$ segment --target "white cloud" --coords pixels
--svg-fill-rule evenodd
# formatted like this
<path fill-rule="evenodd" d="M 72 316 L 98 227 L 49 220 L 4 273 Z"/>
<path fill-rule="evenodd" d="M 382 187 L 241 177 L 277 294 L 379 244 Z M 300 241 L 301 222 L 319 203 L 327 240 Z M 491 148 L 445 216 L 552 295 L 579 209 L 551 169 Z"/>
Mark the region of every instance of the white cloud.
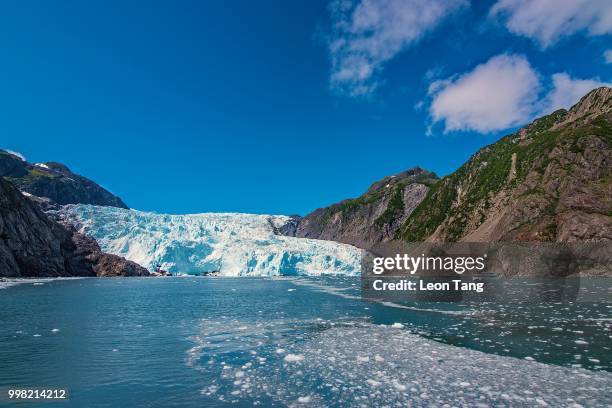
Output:
<path fill-rule="evenodd" d="M 568 109 L 591 90 L 601 86 L 611 86 L 612 84 L 603 82 L 599 78 L 577 79 L 563 72 L 552 74 L 550 85 L 544 89 L 541 75 L 532 67 L 524 56 L 503 54 L 494 57 L 486 62 L 475 67 L 472 71 L 445 79 L 432 82 L 429 87 L 429 94 L 431 101 L 429 112 L 433 123 L 444 122 L 444 132 L 455 131 L 473 131 L 484 133 L 502 130 L 525 124 L 537 117 L 548 114 L 560 108 Z"/>
<path fill-rule="evenodd" d="M 604 59 L 607 64 L 612 64 L 612 49 L 607 49 L 604 53 L 603 55 Z"/>
<path fill-rule="evenodd" d="M 467 0 L 360 0 L 356 3 L 351 0 L 334 0 L 330 5 L 333 24 L 332 34 L 328 44 L 331 61 L 330 85 L 332 90 L 338 93 L 353 96 L 363 96 L 371 94 L 379 85 L 378 75 L 384 64 L 404 49 L 420 40 L 423 36 L 439 24 L 443 19 L 467 4 Z"/>
<path fill-rule="evenodd" d="M 555 43 L 562 37 L 572 35 L 578 32 L 584 32 L 588 35 L 602 35 L 612 33 L 612 6 L 609 0 L 500 0 L 491 8 L 490 15 L 499 17 L 503 19 L 508 30 L 512 33 L 530 38 L 538 42 L 543 49 Z"/>
<path fill-rule="evenodd" d="M 524 123 L 532 117 L 536 109 L 536 104 L 540 87 L 540 76 L 531 66 L 524 56 L 503 54 L 494 57 L 484 63 L 479 65 L 471 72 L 452 78 L 432 82 L 429 91 L 432 101 L 429 111 L 434 122 L 444 121 L 445 131 L 470 130 L 485 133 L 508 128 Z"/>
<path fill-rule="evenodd" d="M 557 73 L 552 76 L 553 87 L 544 99 L 542 105 L 541 114 L 547 114 L 561 108 L 567 109 L 580 100 L 580 98 L 593 89 L 603 86 L 611 86 L 611 84 L 602 82 L 598 78 L 590 79 L 576 79 L 572 78 L 566 73 Z"/>

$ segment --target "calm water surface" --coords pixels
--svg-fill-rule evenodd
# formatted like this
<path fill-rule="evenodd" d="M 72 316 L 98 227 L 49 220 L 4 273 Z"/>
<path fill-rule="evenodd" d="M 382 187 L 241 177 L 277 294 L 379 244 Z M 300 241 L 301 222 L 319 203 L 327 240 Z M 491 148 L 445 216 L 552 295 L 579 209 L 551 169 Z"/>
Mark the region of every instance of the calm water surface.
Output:
<path fill-rule="evenodd" d="M 293 278 L 289 279 L 237 278 L 185 278 L 84 279 L 22 284 L 0 290 L 0 406 L 118 407 L 219 406 L 280 406 L 297 405 L 310 406 L 437 405 L 447 403 L 469 406 L 474 404 L 518 406 L 549 405 L 607 406 L 612 403 L 612 365 L 610 349 L 612 342 L 612 309 L 608 303 L 518 305 L 417 303 L 404 305 L 365 302 L 360 299 L 358 278 Z M 70 389 L 70 401 L 8 403 L 5 389 L 12 387 L 57 387 Z"/>

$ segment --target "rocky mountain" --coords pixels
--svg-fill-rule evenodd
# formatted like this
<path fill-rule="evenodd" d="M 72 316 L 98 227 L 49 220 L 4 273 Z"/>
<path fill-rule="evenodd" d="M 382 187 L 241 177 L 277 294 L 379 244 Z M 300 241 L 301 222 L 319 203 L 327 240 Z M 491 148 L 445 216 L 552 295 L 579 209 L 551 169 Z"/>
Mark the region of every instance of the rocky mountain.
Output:
<path fill-rule="evenodd" d="M 32 164 L 27 162 L 20 157 L 5 150 L 0 150 L 0 177 L 4 176 L 20 190 L 41 197 L 46 197 L 61 205 L 77 203 L 128 208 L 126 204 L 119 198 L 89 179 L 71 172 L 65 165 L 54 162 L 38 163 Z"/>
<path fill-rule="evenodd" d="M 398 174 L 386 177 L 372 184 L 366 192 L 358 198 L 346 200 L 328 207 L 317 209 L 300 220 L 296 220 L 297 227 L 292 235 L 299 237 L 331 240 L 354 245 L 361 248 L 369 248 L 375 244 L 393 239 L 399 229 L 405 222 L 417 205 L 423 200 L 429 189 L 439 178 L 433 173 L 417 167 Z"/>
<path fill-rule="evenodd" d="M 612 241 L 612 88 L 603 87 L 590 92 L 568 111 L 560 110 L 536 120 L 527 126 L 478 151 L 461 168 L 432 185 L 423 200 L 414 210 L 394 236 L 406 241 L 452 242 L 456 241 L 477 242 L 511 241 L 546 242 Z"/>
<path fill-rule="evenodd" d="M 114 255 L 103 253 L 96 241 L 47 216 L 34 201 L 27 198 L 14 186 L 8 181 L 0 177 L 0 277 L 47 277 L 70 276 L 147 276 L 149 272 L 135 263 Z"/>

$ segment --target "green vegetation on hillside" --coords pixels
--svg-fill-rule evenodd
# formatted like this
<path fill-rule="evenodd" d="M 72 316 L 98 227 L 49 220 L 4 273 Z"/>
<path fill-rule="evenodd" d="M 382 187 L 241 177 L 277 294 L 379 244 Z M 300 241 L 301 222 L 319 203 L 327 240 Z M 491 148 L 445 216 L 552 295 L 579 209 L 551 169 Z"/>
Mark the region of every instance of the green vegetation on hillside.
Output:
<path fill-rule="evenodd" d="M 531 172 L 535 172 L 542 177 L 555 155 L 551 154 L 555 148 L 567 149 L 575 154 L 582 154 L 586 146 L 582 138 L 587 135 L 594 135 L 600 137 L 609 149 L 612 144 L 612 127 L 606 118 L 599 117 L 587 125 L 552 130 L 551 128 L 562 119 L 567 112 L 561 109 L 536 121 L 531 125 L 525 128 L 526 134 L 520 132 L 504 137 L 497 142 L 482 149 L 454 173 L 441 179 L 431 187 L 426 196 L 409 217 L 395 237 L 411 242 L 422 241 L 432 235 L 441 224 L 445 222 L 445 238 L 454 242 L 465 235 L 468 222 L 476 219 L 479 226 L 484 220 L 484 211 L 490 207 L 490 199 L 501 190 L 515 187 L 526 179 Z M 559 198 L 538 190 L 550 204 L 547 209 L 547 213 L 553 214 Z M 516 154 L 516 167 L 514 175 L 510 175 L 513 154 Z M 556 226 L 550 225 L 551 230 Z"/>
<path fill-rule="evenodd" d="M 413 175 L 407 175 L 403 174 L 396 177 L 388 177 L 379 181 L 373 185 L 380 184 L 381 186 L 377 188 L 370 187 L 370 190 L 359 197 L 352 199 L 348 199 L 324 209 L 324 211 L 318 223 L 323 227 L 326 225 L 334 214 L 340 213 L 343 218 L 348 217 L 354 212 L 365 206 L 372 204 L 380 200 L 392 190 L 393 194 L 387 208 L 384 213 L 375 220 L 375 224 L 379 227 L 391 221 L 402 213 L 404 209 L 403 196 L 403 191 L 408 184 L 415 183 L 431 186 L 437 182 L 438 178 L 434 173 L 425 172 Z"/>
<path fill-rule="evenodd" d="M 383 213 L 375 220 L 374 224 L 379 227 L 382 227 L 383 225 L 391 223 L 395 218 L 403 214 L 404 208 L 404 201 L 403 197 L 405 185 L 403 183 L 399 183 L 395 188 L 395 190 L 389 202 L 387 207 Z"/>

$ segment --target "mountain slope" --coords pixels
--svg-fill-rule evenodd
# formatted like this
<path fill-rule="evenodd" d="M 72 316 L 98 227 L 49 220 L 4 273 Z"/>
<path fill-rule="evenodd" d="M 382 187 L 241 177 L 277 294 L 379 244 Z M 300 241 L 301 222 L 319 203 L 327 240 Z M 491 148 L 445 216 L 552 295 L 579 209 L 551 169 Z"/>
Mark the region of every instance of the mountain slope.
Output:
<path fill-rule="evenodd" d="M 0 175 L 5 177 L 22 191 L 36 196 L 48 198 L 61 205 L 78 203 L 128 208 L 126 204 L 118 197 L 109 192 L 94 182 L 84 177 L 71 172 L 65 165 L 53 162 L 30 164 L 19 157 L 4 150 L 0 150 Z"/>
<path fill-rule="evenodd" d="M 317 209 L 300 220 L 295 233 L 297 237 L 331 240 L 349 244 L 366 249 L 380 242 L 391 240 L 413 210 L 425 196 L 429 186 L 437 180 L 437 175 L 417 167 L 395 175 L 389 176 L 371 185 L 367 192 L 358 198 L 346 200 L 328 207 Z"/>
<path fill-rule="evenodd" d="M 71 276 L 124 276 L 149 275 L 148 271 L 136 264 L 114 255 L 103 253 L 95 241 L 59 223 L 45 215 L 37 204 L 23 196 L 10 182 L 0 177 L 0 277 L 44 277 Z"/>
<path fill-rule="evenodd" d="M 560 110 L 539 119 L 522 129 L 479 151 L 455 172 L 436 183 L 398 231 L 395 237 L 408 241 L 467 241 L 478 242 L 501 241 L 547 241 L 568 242 L 588 240 L 612 240 L 612 88 L 603 87 L 590 92 L 568 111 Z"/>

